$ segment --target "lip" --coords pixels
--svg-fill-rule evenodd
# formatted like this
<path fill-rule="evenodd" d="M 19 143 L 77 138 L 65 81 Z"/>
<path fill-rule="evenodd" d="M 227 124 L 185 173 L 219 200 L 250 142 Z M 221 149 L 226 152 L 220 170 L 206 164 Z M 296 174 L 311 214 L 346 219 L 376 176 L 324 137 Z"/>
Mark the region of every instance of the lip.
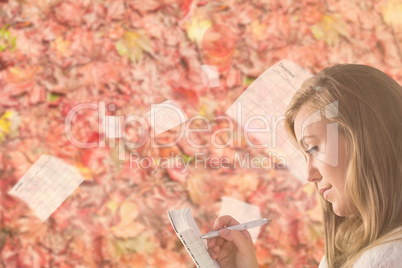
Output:
<path fill-rule="evenodd" d="M 323 193 L 333 187 L 332 186 L 325 188 L 321 188 L 319 191 L 322 195 Z"/>
<path fill-rule="evenodd" d="M 328 197 L 330 190 L 331 189 L 327 189 L 323 194 L 323 198 L 328 201 L 327 197 Z"/>

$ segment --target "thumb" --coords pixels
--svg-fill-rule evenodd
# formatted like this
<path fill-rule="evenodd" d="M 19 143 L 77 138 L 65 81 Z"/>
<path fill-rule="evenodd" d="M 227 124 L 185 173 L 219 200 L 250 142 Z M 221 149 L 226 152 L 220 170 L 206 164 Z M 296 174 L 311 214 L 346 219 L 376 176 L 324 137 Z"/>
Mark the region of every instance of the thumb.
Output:
<path fill-rule="evenodd" d="M 250 251 L 254 251 L 254 244 L 248 239 L 239 231 L 235 230 L 222 229 L 221 231 L 220 229 L 220 236 L 226 240 L 234 243 L 238 250 L 242 255 L 248 255 Z"/>

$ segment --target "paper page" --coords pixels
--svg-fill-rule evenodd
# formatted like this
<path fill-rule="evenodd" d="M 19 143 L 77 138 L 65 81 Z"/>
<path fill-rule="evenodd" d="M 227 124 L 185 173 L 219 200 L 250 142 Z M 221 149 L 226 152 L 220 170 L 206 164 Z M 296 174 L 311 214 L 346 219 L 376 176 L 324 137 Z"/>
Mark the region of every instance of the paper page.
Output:
<path fill-rule="evenodd" d="M 81 183 L 84 179 L 76 169 L 65 163 L 62 160 L 50 155 L 42 155 L 9 192 L 9 194 L 19 198 L 26 202 L 34 212 L 37 217 L 43 221 L 45 221 Z"/>
<path fill-rule="evenodd" d="M 301 176 L 305 169 L 305 161 L 302 154 L 293 146 L 287 135 L 284 124 L 285 113 L 288 105 L 292 97 L 297 91 L 305 80 L 313 75 L 289 60 L 282 60 L 266 70 L 251 84 L 227 111 L 226 114 L 235 120 L 244 128 L 248 125 L 247 129 L 244 129 L 245 135 L 254 136 L 259 142 L 257 145 L 263 146 L 272 153 L 276 153 L 276 158 L 283 157 L 287 166 L 294 175 L 301 179 L 305 179 Z M 267 131 L 256 130 L 250 131 L 250 129 L 262 129 Z"/>
<path fill-rule="evenodd" d="M 229 197 L 224 196 L 222 199 L 221 209 L 218 217 L 225 215 L 229 215 L 236 219 L 240 223 L 248 222 L 254 220 L 261 219 L 261 213 L 259 207 L 239 200 Z M 261 227 L 256 227 L 254 228 L 248 229 L 254 243 L 256 243 Z"/>
<path fill-rule="evenodd" d="M 199 239 L 202 234 L 197 225 L 191 213 L 189 208 L 168 212 L 168 216 L 171 223 L 177 235 L 180 239 L 189 254 L 198 268 L 220 268 L 219 264 L 214 260 L 212 259 L 207 251 L 207 245 L 205 239 Z"/>
<path fill-rule="evenodd" d="M 153 106 L 150 111 L 145 115 L 150 117 L 149 118 L 151 126 L 154 130 L 156 135 L 160 134 L 178 125 L 187 121 L 187 117 L 181 109 L 179 104 L 173 100 L 168 100 L 160 104 Z"/>
<path fill-rule="evenodd" d="M 204 268 L 215 268 L 220 267 L 215 260 L 212 259 L 207 251 L 206 247 L 199 237 L 192 229 L 189 229 L 179 234 L 182 241 L 197 267 Z"/>
<path fill-rule="evenodd" d="M 208 83 L 209 87 L 219 87 L 220 85 L 219 74 L 218 69 L 216 66 L 210 65 L 202 65 L 201 67 L 203 71 L 207 74 L 208 78 Z M 206 81 L 203 81 L 204 83 L 205 85 Z"/>

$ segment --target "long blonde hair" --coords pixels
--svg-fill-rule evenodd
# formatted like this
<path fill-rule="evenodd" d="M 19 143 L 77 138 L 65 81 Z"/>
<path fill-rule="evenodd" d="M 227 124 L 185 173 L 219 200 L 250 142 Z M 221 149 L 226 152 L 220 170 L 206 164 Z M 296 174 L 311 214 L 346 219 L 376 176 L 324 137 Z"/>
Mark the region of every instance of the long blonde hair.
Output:
<path fill-rule="evenodd" d="M 315 76 L 306 80 L 299 91 L 294 95 L 288 107 L 285 117 L 285 124 L 288 131 L 296 141 L 294 129 L 295 118 L 300 109 L 305 109 L 309 111 L 324 111 L 324 107 L 338 100 L 338 115 L 328 120 L 338 123 L 338 130 L 346 139 L 346 148 L 351 154 L 348 163 L 345 190 L 356 207 L 358 212 L 350 216 L 340 217 L 335 214 L 332 208 L 332 204 L 320 197 L 323 210 L 325 249 L 325 256 L 330 268 L 347 267 L 352 267 L 354 263 L 364 251 L 375 246 L 399 238 L 390 232 L 397 230 L 402 240 L 402 230 L 396 228 L 402 226 L 402 87 L 386 74 L 372 67 L 354 64 L 341 64 L 326 68 Z"/>

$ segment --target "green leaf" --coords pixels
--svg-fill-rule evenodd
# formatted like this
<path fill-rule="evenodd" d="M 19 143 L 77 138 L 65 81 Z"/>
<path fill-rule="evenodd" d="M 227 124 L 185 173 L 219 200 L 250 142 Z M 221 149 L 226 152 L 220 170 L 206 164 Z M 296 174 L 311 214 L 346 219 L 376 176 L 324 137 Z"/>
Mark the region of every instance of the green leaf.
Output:
<path fill-rule="evenodd" d="M 188 155 L 184 154 L 182 156 L 185 162 L 185 163 L 189 163 L 193 161 L 194 158 Z"/>
<path fill-rule="evenodd" d="M 0 30 L 0 36 L 3 37 L 4 36 L 4 32 L 6 28 L 7 25 L 3 26 Z"/>
<path fill-rule="evenodd" d="M 7 24 L 0 29 L 0 43 L 2 43 L 5 45 L 0 45 L 0 53 L 8 48 L 10 48 L 10 51 L 14 51 L 16 47 L 16 38 L 18 37 L 11 37 L 10 31 L 7 30 L 7 29 L 9 25 Z"/>
<path fill-rule="evenodd" d="M 8 31 L 7 30 L 4 34 L 4 39 L 8 41 L 10 38 L 10 32 Z"/>
<path fill-rule="evenodd" d="M 243 84 L 248 86 L 252 84 L 252 82 L 256 81 L 255 80 L 255 78 L 251 77 L 244 77 L 243 80 Z"/>
<path fill-rule="evenodd" d="M 13 52 L 16 48 L 16 43 L 17 37 L 16 36 L 12 38 L 11 43 L 11 47 L 10 51 Z"/>
<path fill-rule="evenodd" d="M 47 101 L 52 102 L 58 100 L 60 97 L 60 95 L 55 93 L 50 93 L 50 91 L 47 95 Z"/>

